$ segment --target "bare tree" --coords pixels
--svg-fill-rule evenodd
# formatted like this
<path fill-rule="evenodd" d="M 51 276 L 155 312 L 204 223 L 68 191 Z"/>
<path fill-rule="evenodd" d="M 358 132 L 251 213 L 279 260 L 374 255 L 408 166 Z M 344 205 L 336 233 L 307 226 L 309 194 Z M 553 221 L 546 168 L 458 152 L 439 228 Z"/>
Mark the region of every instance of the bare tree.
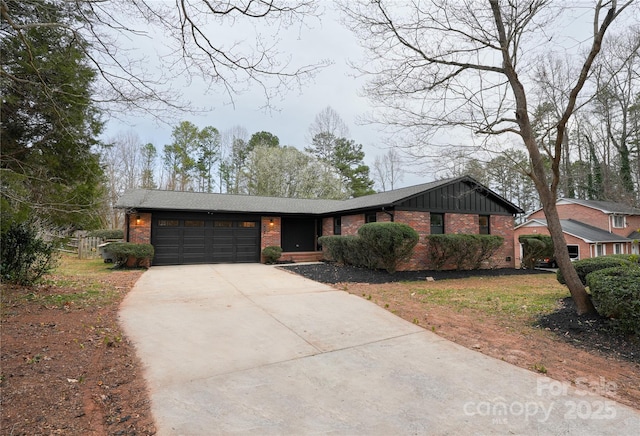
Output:
<path fill-rule="evenodd" d="M 207 1 L 181 0 L 174 3 L 145 0 L 19 0 L 0 0 L 0 15 L 2 19 L 2 34 L 18 36 L 27 50 L 34 44 L 27 31 L 37 27 L 62 27 L 71 37 L 86 42 L 86 54 L 91 65 L 101 78 L 100 86 L 96 88 L 95 100 L 103 104 L 118 105 L 129 113 L 134 109 L 158 115 L 166 114 L 169 108 L 184 109 L 188 106 L 180 100 L 180 94 L 171 87 L 175 78 L 204 80 L 205 86 L 224 89 L 230 101 L 250 85 L 256 85 L 262 90 L 267 106 L 275 95 L 288 90 L 309 78 L 326 63 L 321 62 L 311 65 L 295 65 L 289 56 L 282 53 L 278 48 L 281 40 L 279 35 L 304 24 L 304 20 L 317 14 L 315 3 L 310 0 L 251 0 Z M 74 20 L 52 23 L 23 18 L 36 15 L 28 11 L 53 6 L 67 12 Z M 255 23 L 266 23 L 273 32 L 268 35 L 261 34 L 255 27 Z M 7 80 L 15 79 L 0 66 L 0 76 Z M 54 106 L 57 89 L 46 89 Z M 134 49 L 141 46 L 154 47 L 141 55 Z M 47 88 L 44 70 L 41 81 L 32 85 Z M 163 46 L 153 45 L 158 36 L 167 41 Z M 236 40 L 218 37 L 223 32 L 227 35 L 237 35 Z M 234 34 L 233 29 L 242 29 Z"/>
<path fill-rule="evenodd" d="M 143 146 L 138 135 L 132 131 L 117 133 L 113 138 L 109 139 L 101 154 L 101 163 L 105 173 L 106 205 L 103 220 L 112 228 L 120 228 L 123 224 L 123 216 L 122 211 L 114 208 L 117 201 L 126 190 L 136 188 L 140 186 L 144 162 L 143 151 Z"/>
<path fill-rule="evenodd" d="M 376 156 L 373 168 L 373 179 L 382 191 L 392 190 L 396 188 L 398 183 L 401 182 L 404 176 L 403 161 L 398 150 L 394 148 L 390 148 L 383 156 Z"/>
<path fill-rule="evenodd" d="M 498 0 L 459 2 L 436 0 L 426 3 L 407 2 L 404 6 L 394 2 L 362 0 L 358 2 L 344 1 L 343 7 L 355 32 L 370 55 L 359 70 L 372 78 L 365 91 L 380 107 L 384 122 L 401 129 L 406 128 L 423 137 L 454 127 L 464 127 L 487 138 L 484 145 L 491 145 L 494 135 L 514 135 L 526 149 L 531 163 L 528 175 L 533 181 L 540 198 L 554 245 L 556 259 L 580 314 L 595 311 L 594 307 L 569 258 L 556 205 L 560 174 L 560 166 L 568 123 L 581 101 L 582 93 L 609 26 L 628 9 L 632 1 L 619 4 L 617 0 L 595 2 L 591 19 L 592 30 L 584 45 L 570 47 L 571 53 L 580 53 L 579 67 L 575 70 L 569 87 L 565 90 L 567 97 L 559 116 L 552 126 L 553 133 L 550 147 L 544 147 L 538 142 L 532 124 L 531 110 L 539 105 L 531 100 L 536 96 L 531 90 L 534 84 L 530 76 L 534 64 L 544 53 L 561 49 L 570 40 L 560 32 L 580 20 L 571 15 L 571 8 L 546 0 L 513 0 L 505 3 Z"/>
<path fill-rule="evenodd" d="M 338 113 L 331 106 L 327 106 L 316 115 L 313 122 L 309 127 L 309 137 L 310 143 L 317 134 L 329 134 L 339 138 L 349 136 L 349 129 L 347 125 Z"/>

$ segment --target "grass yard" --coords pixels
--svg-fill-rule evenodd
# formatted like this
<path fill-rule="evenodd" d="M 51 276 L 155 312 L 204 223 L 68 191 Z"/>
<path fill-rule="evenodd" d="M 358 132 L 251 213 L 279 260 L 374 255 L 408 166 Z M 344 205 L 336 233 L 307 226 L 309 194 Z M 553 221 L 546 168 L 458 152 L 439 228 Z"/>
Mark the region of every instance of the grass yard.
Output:
<path fill-rule="evenodd" d="M 427 282 L 420 285 L 405 282 L 404 286 L 412 292 L 426 304 L 446 306 L 457 311 L 466 310 L 477 311 L 507 321 L 534 322 L 540 314 L 553 312 L 558 306 L 558 301 L 567 295 L 567 289 L 548 275 L 526 275 L 520 276 L 485 277 Z"/>

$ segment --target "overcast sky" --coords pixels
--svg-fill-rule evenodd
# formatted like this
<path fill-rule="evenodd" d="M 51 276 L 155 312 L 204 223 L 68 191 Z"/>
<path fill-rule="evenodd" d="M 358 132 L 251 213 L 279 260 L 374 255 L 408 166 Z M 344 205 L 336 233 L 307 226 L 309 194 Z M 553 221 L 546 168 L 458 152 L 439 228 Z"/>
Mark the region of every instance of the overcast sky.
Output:
<path fill-rule="evenodd" d="M 268 111 L 261 109 L 265 103 L 264 93 L 257 88 L 234 97 L 234 105 L 230 104 L 222 88 L 214 89 L 208 94 L 203 93 L 204 86 L 195 80 L 189 85 L 176 81 L 173 86 L 183 94 L 185 99 L 199 107 L 209 107 L 213 109 L 202 116 L 186 113 L 174 122 L 188 120 L 200 127 L 210 125 L 222 132 L 234 126 L 242 126 L 251 134 L 260 131 L 268 131 L 279 137 L 281 145 L 291 145 L 301 149 L 308 145 L 308 129 L 317 114 L 327 106 L 331 106 L 343 118 L 350 130 L 350 138 L 363 145 L 366 154 L 365 161 L 371 167 L 376 156 L 387 152 L 384 142 L 375 126 L 357 124 L 357 119 L 368 111 L 368 100 L 359 95 L 363 81 L 354 77 L 356 73 L 348 65 L 349 60 L 356 61 L 362 58 L 362 51 L 354 35 L 339 22 L 339 14 L 335 9 L 327 7 L 322 14 L 320 20 L 310 19 L 305 23 L 311 28 L 297 28 L 285 34 L 277 49 L 286 55 L 290 54 L 295 65 L 313 63 L 326 59 L 333 63 L 321 70 L 312 81 L 303 86 L 301 90 L 294 89 L 286 93 L 283 99 L 277 99 L 272 102 L 275 109 Z M 104 135 L 105 139 L 122 132 L 135 131 L 143 143 L 152 142 L 161 154 L 164 145 L 171 142 L 171 125 L 160 124 L 149 116 L 129 116 L 108 120 Z M 433 177 L 407 175 L 398 187 L 430 181 Z M 162 44 L 155 37 L 152 44 Z M 144 51 L 150 47 L 139 47 Z M 328 7 L 332 2 L 326 1 Z"/>

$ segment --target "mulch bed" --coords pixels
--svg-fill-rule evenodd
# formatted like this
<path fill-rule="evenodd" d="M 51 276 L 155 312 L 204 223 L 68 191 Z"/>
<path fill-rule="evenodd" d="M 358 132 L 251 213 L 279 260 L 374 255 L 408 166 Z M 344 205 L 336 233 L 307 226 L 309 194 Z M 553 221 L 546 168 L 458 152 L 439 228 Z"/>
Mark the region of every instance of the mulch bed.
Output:
<path fill-rule="evenodd" d="M 467 278 L 471 276 L 478 277 L 504 276 L 530 274 L 548 274 L 552 272 L 541 270 L 507 269 L 494 269 L 467 271 L 432 271 L 428 270 L 414 271 L 400 271 L 390 274 L 384 270 L 372 270 L 350 266 L 343 266 L 332 263 L 316 263 L 318 264 L 291 265 L 279 267 L 316 281 L 329 284 L 344 283 L 364 283 L 377 284 L 408 281 L 423 281 L 430 277 L 436 280 Z"/>

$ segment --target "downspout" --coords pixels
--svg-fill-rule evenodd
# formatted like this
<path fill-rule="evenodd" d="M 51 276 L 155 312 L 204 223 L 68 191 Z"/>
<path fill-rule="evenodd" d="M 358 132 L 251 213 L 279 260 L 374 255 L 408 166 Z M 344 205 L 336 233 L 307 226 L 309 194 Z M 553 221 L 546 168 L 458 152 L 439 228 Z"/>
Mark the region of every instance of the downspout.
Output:
<path fill-rule="evenodd" d="M 393 213 L 386 210 L 385 209 L 383 206 L 381 209 L 383 213 L 385 213 L 390 216 L 391 220 L 391 222 L 394 222 L 394 215 Z"/>
<path fill-rule="evenodd" d="M 125 213 L 125 225 L 126 229 L 125 236 L 125 242 L 129 242 L 130 240 L 130 213 Z"/>

